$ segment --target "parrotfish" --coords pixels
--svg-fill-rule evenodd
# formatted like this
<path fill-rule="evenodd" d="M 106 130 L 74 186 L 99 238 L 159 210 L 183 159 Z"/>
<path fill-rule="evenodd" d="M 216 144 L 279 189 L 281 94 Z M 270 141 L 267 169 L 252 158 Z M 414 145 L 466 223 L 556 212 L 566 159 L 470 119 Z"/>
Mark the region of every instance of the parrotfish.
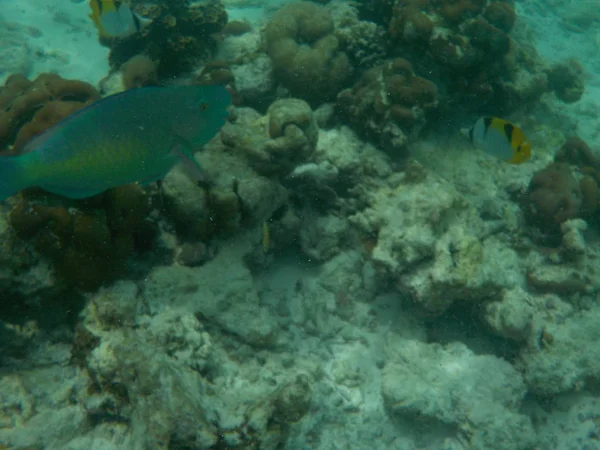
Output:
<path fill-rule="evenodd" d="M 139 32 L 144 28 L 151 23 L 151 20 L 143 17 L 132 11 L 131 7 L 127 4 L 120 0 L 90 0 L 89 4 L 92 11 L 90 16 L 101 36 L 123 38 Z"/>
<path fill-rule="evenodd" d="M 203 178 L 201 169 L 193 156 L 193 150 L 207 143 L 216 135 L 227 120 L 231 97 L 225 87 L 213 85 L 197 86 L 149 87 L 130 90 L 104 98 L 78 111 L 29 141 L 19 156 L 0 157 L 0 201 L 25 188 L 36 187 L 70 198 L 83 198 L 95 195 L 113 187 L 138 182 L 144 184 L 162 179 L 178 161 L 183 161 L 199 181 Z"/>
<path fill-rule="evenodd" d="M 503 119 L 495 117 L 485 116 L 478 119 L 473 127 L 469 129 L 463 129 L 462 131 L 471 141 L 476 147 L 493 156 L 513 164 L 520 164 L 531 158 L 531 145 L 520 128 L 516 125 Z"/>

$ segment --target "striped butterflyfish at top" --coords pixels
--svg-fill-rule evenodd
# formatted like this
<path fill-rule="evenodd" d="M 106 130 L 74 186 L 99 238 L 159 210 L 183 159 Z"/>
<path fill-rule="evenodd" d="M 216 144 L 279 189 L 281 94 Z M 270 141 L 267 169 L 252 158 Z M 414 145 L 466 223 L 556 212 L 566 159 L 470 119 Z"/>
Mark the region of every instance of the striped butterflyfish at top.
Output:
<path fill-rule="evenodd" d="M 89 15 L 102 37 L 124 38 L 139 32 L 144 28 L 151 23 L 151 20 L 143 17 L 134 12 L 131 8 L 129 4 L 121 0 L 90 0 L 89 5 L 92 11 Z"/>

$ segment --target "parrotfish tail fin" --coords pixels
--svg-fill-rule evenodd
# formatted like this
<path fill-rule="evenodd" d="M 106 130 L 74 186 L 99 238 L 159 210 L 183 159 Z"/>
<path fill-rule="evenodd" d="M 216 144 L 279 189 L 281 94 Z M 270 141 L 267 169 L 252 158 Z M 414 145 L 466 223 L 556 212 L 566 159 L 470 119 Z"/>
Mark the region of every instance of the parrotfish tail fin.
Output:
<path fill-rule="evenodd" d="M 22 174 L 23 172 L 19 166 L 19 161 L 17 157 L 0 157 L 0 202 L 12 196 L 22 189 L 26 187 Z"/>

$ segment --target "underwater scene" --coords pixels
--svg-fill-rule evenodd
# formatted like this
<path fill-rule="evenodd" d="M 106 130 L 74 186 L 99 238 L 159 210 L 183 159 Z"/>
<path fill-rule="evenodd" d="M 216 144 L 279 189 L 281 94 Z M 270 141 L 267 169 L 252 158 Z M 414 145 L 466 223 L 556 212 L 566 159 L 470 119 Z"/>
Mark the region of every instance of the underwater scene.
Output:
<path fill-rule="evenodd" d="M 600 3 L 591 0 L 0 0 L 0 450 L 600 450 Z"/>

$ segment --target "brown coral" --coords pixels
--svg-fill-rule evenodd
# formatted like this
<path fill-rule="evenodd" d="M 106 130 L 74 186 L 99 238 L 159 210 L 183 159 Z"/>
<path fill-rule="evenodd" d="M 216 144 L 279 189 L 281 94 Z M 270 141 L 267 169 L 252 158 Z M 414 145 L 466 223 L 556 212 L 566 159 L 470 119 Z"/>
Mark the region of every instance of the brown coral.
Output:
<path fill-rule="evenodd" d="M 369 138 L 379 140 L 379 144 L 392 151 L 402 151 L 410 138 L 416 137 L 419 131 L 424 124 L 426 114 L 437 107 L 437 88 L 432 82 L 415 74 L 411 65 L 406 59 L 398 58 L 368 70 L 353 88 L 344 90 L 338 97 L 338 106 L 341 113 L 360 131 Z"/>
<path fill-rule="evenodd" d="M 587 217 L 591 216 L 597 212 L 600 205 L 600 191 L 599 187 L 600 181 L 600 158 L 582 139 L 575 136 L 570 136 L 563 145 L 557 152 L 555 156 L 555 161 L 573 165 L 582 173 L 586 175 L 580 179 L 580 187 L 582 194 L 582 215 Z"/>
<path fill-rule="evenodd" d="M 146 193 L 138 185 L 128 185 L 112 189 L 101 195 L 88 200 L 65 203 L 64 199 L 53 200 L 52 196 L 35 197 L 28 194 L 19 196 L 19 201 L 10 214 L 9 219 L 10 224 L 20 238 L 31 241 L 39 253 L 50 260 L 59 278 L 68 285 L 87 290 L 91 290 L 123 273 L 125 262 L 134 249 L 140 249 L 146 245 L 148 236 L 153 235 L 153 227 L 146 219 L 149 209 Z"/>
<path fill-rule="evenodd" d="M 529 223 L 543 230 L 553 234 L 559 232 L 561 223 L 569 219 L 580 217 L 582 205 L 582 193 L 578 182 L 573 175 L 571 168 L 567 164 L 553 163 L 534 175 L 522 200 L 521 206 Z"/>
<path fill-rule="evenodd" d="M 590 168 L 600 170 L 600 157 L 594 153 L 584 140 L 576 136 L 570 136 L 556 153 L 555 158 L 555 162 L 562 162 L 574 165 L 583 170 Z"/>
<path fill-rule="evenodd" d="M 94 87 L 87 83 L 81 81 L 64 79 L 55 74 L 45 73 L 38 76 L 35 80 L 31 81 L 21 75 L 10 76 L 0 91 L 0 152 L 7 154 L 17 154 L 30 139 L 66 117 L 75 111 L 99 99 L 100 95 Z"/>

